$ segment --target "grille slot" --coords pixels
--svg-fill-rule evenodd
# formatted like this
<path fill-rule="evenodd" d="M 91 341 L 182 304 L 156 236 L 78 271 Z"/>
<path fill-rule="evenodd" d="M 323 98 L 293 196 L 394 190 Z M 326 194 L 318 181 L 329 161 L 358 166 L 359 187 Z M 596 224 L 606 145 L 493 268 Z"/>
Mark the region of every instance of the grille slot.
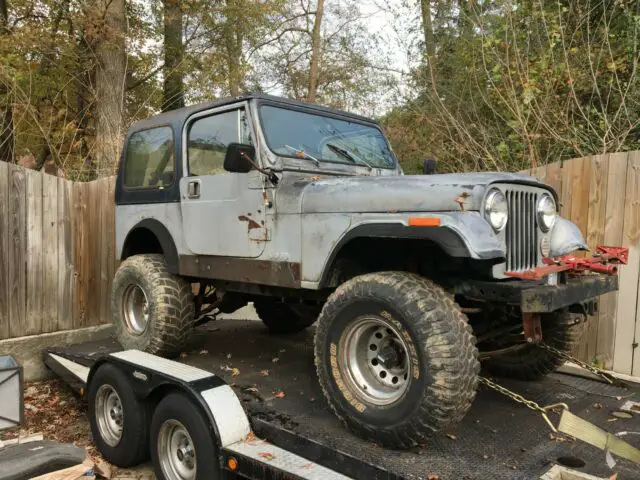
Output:
<path fill-rule="evenodd" d="M 506 230 L 507 261 L 506 271 L 524 271 L 536 267 L 538 262 L 538 232 L 536 224 L 536 206 L 538 198 L 538 193 L 509 189 L 505 190 L 509 214 Z"/>

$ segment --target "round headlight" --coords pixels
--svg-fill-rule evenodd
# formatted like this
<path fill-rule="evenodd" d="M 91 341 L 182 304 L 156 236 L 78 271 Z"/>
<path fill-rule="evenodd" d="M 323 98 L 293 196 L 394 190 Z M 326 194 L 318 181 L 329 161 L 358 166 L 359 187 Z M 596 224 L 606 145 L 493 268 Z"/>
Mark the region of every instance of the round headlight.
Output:
<path fill-rule="evenodd" d="M 485 217 L 491 225 L 496 231 L 501 231 L 506 225 L 508 217 L 508 207 L 506 199 L 503 193 L 499 190 L 493 188 L 488 194 L 485 201 L 484 212 Z"/>
<path fill-rule="evenodd" d="M 537 220 L 539 226 L 543 232 L 547 232 L 551 230 L 555 222 L 557 213 L 555 201 L 551 195 L 545 193 L 540 198 L 537 205 Z"/>

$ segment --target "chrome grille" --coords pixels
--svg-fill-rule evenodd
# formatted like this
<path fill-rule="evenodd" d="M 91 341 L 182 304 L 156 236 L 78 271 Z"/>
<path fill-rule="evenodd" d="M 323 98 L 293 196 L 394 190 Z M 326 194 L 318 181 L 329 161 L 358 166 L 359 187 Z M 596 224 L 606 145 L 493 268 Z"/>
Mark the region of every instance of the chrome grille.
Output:
<path fill-rule="evenodd" d="M 506 230 L 507 262 L 506 271 L 524 271 L 535 267 L 538 263 L 538 231 L 536 223 L 536 209 L 538 194 L 527 191 L 506 189 L 505 193 L 507 200 L 509 215 Z"/>

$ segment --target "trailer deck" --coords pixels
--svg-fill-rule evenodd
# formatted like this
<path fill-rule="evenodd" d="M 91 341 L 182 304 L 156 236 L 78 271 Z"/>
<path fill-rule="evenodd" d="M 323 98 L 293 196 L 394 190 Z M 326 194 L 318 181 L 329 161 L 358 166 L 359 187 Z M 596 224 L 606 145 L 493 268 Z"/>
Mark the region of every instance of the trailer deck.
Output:
<path fill-rule="evenodd" d="M 557 463 L 597 477 L 608 478 L 617 471 L 620 479 L 640 479 L 640 466 L 619 458 L 613 471 L 606 465 L 604 451 L 579 441 L 565 441 L 561 435 L 553 435 L 538 413 L 482 386 L 468 415 L 456 428 L 430 440 L 423 447 L 408 451 L 388 450 L 354 436 L 342 426 L 327 406 L 317 382 L 313 360 L 313 329 L 287 336 L 268 335 L 261 322 L 248 320 L 217 320 L 198 328 L 178 361 L 214 373 L 233 387 L 248 414 L 256 434 L 276 445 L 354 478 L 370 479 L 379 478 L 436 479 L 539 478 Z M 640 386 L 618 387 L 574 375 L 555 373 L 538 382 L 523 382 L 496 378 L 501 385 L 543 405 L 565 402 L 575 414 L 610 432 L 640 432 L 640 413 L 626 419 L 612 416 L 628 400 L 640 401 Z M 55 356 L 89 367 L 101 356 L 120 350 L 115 341 L 107 340 L 45 351 L 45 363 L 78 390 L 84 388 L 77 376 L 67 375 Z M 640 447 L 640 434 L 623 437 L 632 445 Z"/>

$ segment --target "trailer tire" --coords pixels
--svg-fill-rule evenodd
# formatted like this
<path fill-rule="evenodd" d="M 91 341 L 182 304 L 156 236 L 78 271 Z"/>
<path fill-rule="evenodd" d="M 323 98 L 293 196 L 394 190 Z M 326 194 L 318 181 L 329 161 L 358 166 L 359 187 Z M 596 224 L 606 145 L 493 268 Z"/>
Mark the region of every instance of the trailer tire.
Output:
<path fill-rule="evenodd" d="M 535 345 L 529 345 L 517 351 L 489 358 L 482 362 L 482 368 L 494 375 L 528 381 L 538 380 L 551 373 L 563 364 L 565 360 Z M 585 322 L 576 320 L 581 315 L 563 311 L 557 311 L 541 315 L 541 325 L 543 341 L 556 349 L 570 354 L 580 342 L 585 329 Z"/>
<path fill-rule="evenodd" d="M 150 416 L 149 409 L 146 403 L 137 398 L 124 373 L 113 365 L 105 364 L 100 366 L 90 380 L 88 387 L 88 412 L 93 440 L 97 448 L 107 461 L 119 467 L 128 467 L 138 465 L 147 459 L 149 455 L 148 445 Z M 117 423 L 120 423 L 120 437 L 117 438 Z"/>
<path fill-rule="evenodd" d="M 179 472 L 192 473 L 189 467 L 190 459 L 195 469 L 196 478 L 200 479 L 215 480 L 221 478 L 221 469 L 219 463 L 218 454 L 209 425 L 209 421 L 200 408 L 188 397 L 182 393 L 175 393 L 169 394 L 160 401 L 154 413 L 151 423 L 151 456 L 155 474 L 158 480 L 179 480 L 183 478 L 189 478 L 189 475 L 180 476 L 176 473 L 172 475 L 171 472 Z M 177 452 L 172 452 L 170 444 L 174 434 L 183 440 L 182 445 L 186 452 L 194 451 L 195 459 L 188 453 L 181 455 Z"/>
<path fill-rule="evenodd" d="M 329 297 L 320 316 L 315 338 L 315 362 L 321 387 L 330 406 L 341 421 L 359 436 L 392 448 L 410 448 L 421 443 L 430 436 L 460 421 L 468 410 L 475 396 L 478 382 L 479 365 L 474 336 L 465 316 L 446 291 L 430 280 L 406 272 L 383 272 L 362 275 L 345 282 Z M 361 355 L 351 353 L 367 350 L 365 363 Z"/>
<path fill-rule="evenodd" d="M 259 317 L 270 333 L 279 334 L 285 334 L 296 333 L 305 329 L 315 323 L 320 312 L 320 307 L 310 305 L 298 304 L 288 304 L 281 301 L 266 298 L 257 300 L 253 304 Z"/>
<path fill-rule="evenodd" d="M 133 255 L 122 262 L 115 275 L 112 290 L 112 320 L 116 337 L 124 349 L 136 349 L 162 356 L 175 356 L 181 351 L 192 330 L 195 320 L 195 306 L 191 285 L 184 279 L 170 272 L 163 256 L 159 254 Z"/>

